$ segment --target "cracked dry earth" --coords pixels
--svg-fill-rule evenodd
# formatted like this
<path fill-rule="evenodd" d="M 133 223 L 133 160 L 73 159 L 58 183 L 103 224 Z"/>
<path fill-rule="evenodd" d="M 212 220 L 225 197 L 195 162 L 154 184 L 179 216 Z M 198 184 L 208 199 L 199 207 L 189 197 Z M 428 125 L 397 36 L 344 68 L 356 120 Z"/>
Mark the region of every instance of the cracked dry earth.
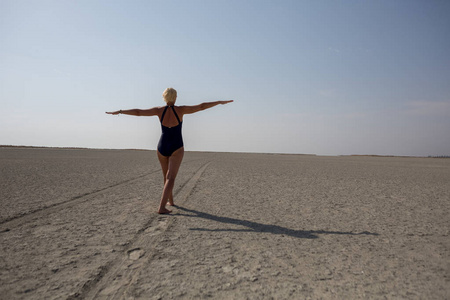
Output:
<path fill-rule="evenodd" d="M 450 214 L 450 161 L 445 159 L 379 157 L 323 157 L 295 155 L 209 153 L 187 152 L 175 188 L 175 207 L 171 215 L 154 214 L 162 187 L 162 177 L 153 151 L 124 151 L 101 153 L 96 150 L 78 150 L 85 152 L 70 155 L 70 163 L 78 165 L 89 164 L 89 171 L 73 173 L 77 166 L 64 165 L 64 169 L 46 164 L 46 160 L 56 157 L 62 161 L 69 155 L 62 150 L 28 150 L 26 155 L 18 149 L 5 151 L 0 148 L 2 166 L 7 165 L 6 172 L 24 172 L 13 175 L 22 180 L 15 188 L 2 189 L 2 207 L 20 203 L 20 210 L 13 208 L 2 214 L 3 221 L 0 225 L 1 254 L 0 293 L 2 299 L 203 299 L 368 299 L 445 299 L 450 297 Z M 39 187 L 39 176 L 23 167 L 24 161 L 19 159 L 27 155 L 25 161 L 53 172 L 53 179 L 43 178 Z"/>

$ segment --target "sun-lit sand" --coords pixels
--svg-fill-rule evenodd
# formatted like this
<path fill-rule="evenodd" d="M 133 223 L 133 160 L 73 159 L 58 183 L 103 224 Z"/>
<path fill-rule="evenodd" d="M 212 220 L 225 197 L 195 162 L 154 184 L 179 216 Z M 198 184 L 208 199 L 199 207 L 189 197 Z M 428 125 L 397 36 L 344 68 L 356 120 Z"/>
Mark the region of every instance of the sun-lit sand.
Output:
<path fill-rule="evenodd" d="M 162 189 L 163 177 L 154 151 L 118 150 L 88 150 L 0 148 L 1 187 L 0 234 L 0 299 L 170 299 L 174 298 L 253 299 L 356 299 L 370 298 L 409 299 L 450 299 L 450 159 L 382 157 L 325 157 L 301 155 L 245 154 L 187 152 L 175 186 L 175 205 L 172 215 L 157 215 L 156 211 Z"/>

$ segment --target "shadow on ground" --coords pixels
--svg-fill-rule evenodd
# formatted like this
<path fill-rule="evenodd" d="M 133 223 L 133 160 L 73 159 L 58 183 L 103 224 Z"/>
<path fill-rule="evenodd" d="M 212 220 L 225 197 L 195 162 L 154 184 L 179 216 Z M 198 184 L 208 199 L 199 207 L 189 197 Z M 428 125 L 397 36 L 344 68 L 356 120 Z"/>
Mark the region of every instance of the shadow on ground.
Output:
<path fill-rule="evenodd" d="M 266 232 L 274 234 L 286 235 L 298 238 L 302 238 L 313 239 L 318 238 L 319 234 L 353 235 L 369 235 L 378 236 L 379 234 L 365 231 L 361 232 L 347 232 L 337 231 L 315 230 L 295 230 L 280 226 L 263 224 L 251 221 L 243 220 L 232 218 L 218 216 L 203 212 L 185 208 L 180 206 L 176 206 L 179 210 L 187 212 L 192 214 L 179 213 L 174 216 L 181 216 L 202 218 L 213 221 L 230 224 L 248 227 L 248 229 L 217 229 L 195 228 L 190 228 L 190 230 L 203 231 L 209 231 L 218 232 L 222 231 L 239 232 Z"/>

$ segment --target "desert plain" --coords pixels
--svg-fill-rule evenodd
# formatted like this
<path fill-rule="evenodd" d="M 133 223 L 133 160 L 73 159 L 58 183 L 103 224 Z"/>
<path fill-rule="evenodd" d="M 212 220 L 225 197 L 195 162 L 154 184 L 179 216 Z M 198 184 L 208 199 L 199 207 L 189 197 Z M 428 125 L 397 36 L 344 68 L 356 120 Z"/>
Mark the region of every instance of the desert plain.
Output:
<path fill-rule="evenodd" d="M 156 213 L 163 185 L 163 178 L 155 151 L 31 148 L 5 148 L 0 148 L 0 299 L 388 299 L 450 299 L 450 159 L 405 157 L 335 156 L 186 152 L 174 189 L 175 206 L 171 215 L 160 215 Z"/>

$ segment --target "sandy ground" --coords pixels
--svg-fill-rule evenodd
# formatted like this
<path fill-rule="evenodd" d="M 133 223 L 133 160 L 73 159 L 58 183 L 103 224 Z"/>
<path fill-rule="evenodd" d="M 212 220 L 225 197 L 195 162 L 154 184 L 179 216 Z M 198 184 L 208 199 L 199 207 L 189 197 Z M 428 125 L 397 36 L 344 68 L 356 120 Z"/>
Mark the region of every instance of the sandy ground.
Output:
<path fill-rule="evenodd" d="M 171 216 L 155 214 L 162 189 L 163 177 L 154 151 L 31 149 L 0 148 L 1 187 L 0 236 L 0 299 L 9 299 L 289 299 L 450 299 L 450 159 L 375 157 L 322 157 L 298 155 L 243 154 L 187 152 L 175 186 L 175 201 L 178 205 Z"/>

